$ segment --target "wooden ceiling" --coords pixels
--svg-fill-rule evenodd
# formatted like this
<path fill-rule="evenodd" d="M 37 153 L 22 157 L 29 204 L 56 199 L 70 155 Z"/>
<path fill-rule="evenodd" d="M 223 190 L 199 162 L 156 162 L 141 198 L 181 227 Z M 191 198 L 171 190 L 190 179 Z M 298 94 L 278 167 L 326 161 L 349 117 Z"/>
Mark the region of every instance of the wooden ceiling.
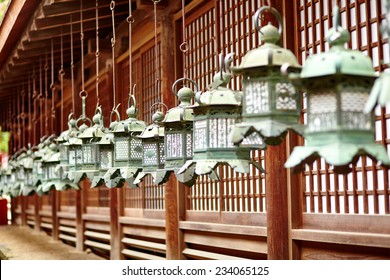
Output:
<path fill-rule="evenodd" d="M 34 70 L 39 72 L 39 61 L 45 61 L 46 55 L 50 63 L 52 41 L 53 41 L 55 73 L 59 70 L 61 62 L 61 37 L 63 50 L 64 68 L 70 68 L 71 55 L 71 27 L 73 31 L 73 39 L 74 61 L 77 62 L 80 58 L 80 0 L 74 0 L 12 0 L 6 16 L 0 29 L 0 99 L 4 99 L 15 93 L 13 89 L 25 83 Z M 112 19 L 110 5 L 112 0 L 98 0 L 99 24 L 99 43 L 110 47 L 110 39 L 112 35 Z M 91 0 L 82 2 L 82 10 L 85 50 L 89 41 L 96 38 L 96 1 Z M 129 11 L 129 0 L 115 0 L 114 14 L 116 27 L 127 19 Z M 144 1 L 138 0 L 133 0 L 132 6 L 133 14 L 138 12 Z M 147 5 L 152 9 L 150 0 Z M 16 20 L 11 21 L 16 15 Z"/>

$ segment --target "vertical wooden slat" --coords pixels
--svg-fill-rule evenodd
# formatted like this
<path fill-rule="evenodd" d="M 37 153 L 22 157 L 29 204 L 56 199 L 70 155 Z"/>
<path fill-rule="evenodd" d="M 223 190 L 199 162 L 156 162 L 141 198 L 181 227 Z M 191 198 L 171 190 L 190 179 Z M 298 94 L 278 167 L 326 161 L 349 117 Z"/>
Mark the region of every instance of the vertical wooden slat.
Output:
<path fill-rule="evenodd" d="M 84 207 L 85 207 L 83 191 L 83 182 L 80 184 L 82 189 L 76 191 L 76 204 L 75 202 L 76 210 L 76 249 L 79 251 L 84 251 L 84 236 L 85 226 L 84 222 L 82 218 L 82 214 L 84 213 Z"/>
<path fill-rule="evenodd" d="M 118 193 L 119 189 L 115 188 L 114 188 L 109 189 L 110 206 L 109 204 L 110 218 L 110 243 L 111 247 L 110 254 L 110 259 L 113 260 L 119 260 L 121 255 L 120 248 L 120 243 L 119 218 L 119 210 Z"/>

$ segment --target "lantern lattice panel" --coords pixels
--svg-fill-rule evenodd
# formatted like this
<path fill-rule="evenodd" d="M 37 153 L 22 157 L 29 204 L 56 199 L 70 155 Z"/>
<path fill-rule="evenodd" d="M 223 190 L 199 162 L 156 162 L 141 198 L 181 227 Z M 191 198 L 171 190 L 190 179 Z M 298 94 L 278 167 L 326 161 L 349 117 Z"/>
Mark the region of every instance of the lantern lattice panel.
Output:
<path fill-rule="evenodd" d="M 312 165 L 306 169 L 303 175 L 303 180 L 304 211 L 310 213 L 321 213 L 390 214 L 390 190 L 389 181 L 390 173 L 388 169 L 377 165 L 368 158 L 362 157 L 348 175 L 339 175 L 334 173 L 332 167 L 328 165 L 322 160 L 318 160 Z M 371 57 L 376 70 L 381 71 L 387 68 L 385 64 L 389 62 L 389 44 L 380 37 L 380 24 L 384 17 L 385 5 L 386 0 L 357 0 L 345 1 L 340 1 L 341 20 L 342 26 L 347 26 L 351 34 L 351 41 L 348 45 L 353 49 L 358 49 Z M 295 12 L 298 26 L 296 29 L 298 42 L 297 55 L 302 64 L 309 54 L 328 50 L 330 45 L 325 41 L 325 37 L 332 24 L 331 17 L 332 1 L 325 1 L 315 0 L 311 1 L 301 0 L 295 0 Z M 384 109 L 377 108 L 375 114 L 376 141 L 386 146 L 388 151 L 390 150 L 390 108 Z M 351 89 L 351 95 L 342 97 L 345 106 L 347 118 L 345 125 L 358 124 L 364 126 L 368 125 L 366 119 L 359 119 L 361 115 L 357 116 L 355 112 L 362 106 L 363 98 L 359 98 L 359 92 Z M 306 101 L 304 101 L 304 109 L 301 116 L 306 124 Z"/>
<path fill-rule="evenodd" d="M 115 148 L 115 156 L 117 160 L 127 160 L 128 158 L 128 149 L 129 151 L 128 141 L 127 137 L 119 137 L 114 141 L 116 141 Z"/>

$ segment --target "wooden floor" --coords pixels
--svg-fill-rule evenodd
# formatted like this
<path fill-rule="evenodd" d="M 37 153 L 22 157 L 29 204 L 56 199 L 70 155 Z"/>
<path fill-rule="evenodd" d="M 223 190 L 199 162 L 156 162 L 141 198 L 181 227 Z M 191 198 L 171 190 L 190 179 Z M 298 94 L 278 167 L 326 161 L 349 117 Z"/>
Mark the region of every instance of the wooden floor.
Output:
<path fill-rule="evenodd" d="M 91 253 L 83 252 L 79 252 L 73 247 L 66 245 L 59 241 L 55 241 L 49 236 L 43 232 L 34 231 L 30 227 L 13 225 L 11 226 L 0 226 L 0 259 L 19 260 L 101 260 L 103 259 Z"/>

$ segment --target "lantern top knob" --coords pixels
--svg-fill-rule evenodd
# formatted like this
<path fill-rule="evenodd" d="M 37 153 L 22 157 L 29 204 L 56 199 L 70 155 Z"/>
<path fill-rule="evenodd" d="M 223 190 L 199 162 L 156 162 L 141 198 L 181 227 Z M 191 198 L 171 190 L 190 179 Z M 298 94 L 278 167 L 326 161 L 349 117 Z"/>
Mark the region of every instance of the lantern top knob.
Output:
<path fill-rule="evenodd" d="M 180 102 L 179 106 L 185 106 L 190 105 L 191 100 L 194 96 L 194 93 L 192 89 L 186 86 L 184 86 L 178 91 L 177 95 Z"/>
<path fill-rule="evenodd" d="M 335 5 L 334 9 L 333 20 L 333 28 L 330 29 L 326 37 L 327 41 L 329 42 L 330 46 L 344 46 L 344 44 L 350 41 L 350 35 L 348 31 L 349 30 L 347 30 L 341 26 L 340 20 L 340 16 L 339 7 Z"/>
<path fill-rule="evenodd" d="M 97 110 L 92 120 L 95 125 L 100 125 L 101 123 L 102 115 L 100 110 Z"/>
<path fill-rule="evenodd" d="M 137 110 L 135 106 L 130 106 L 132 107 L 127 108 L 126 113 L 129 118 L 136 118 L 137 114 Z"/>
<path fill-rule="evenodd" d="M 281 35 L 276 27 L 269 22 L 268 24 L 262 27 L 259 31 L 261 35 L 260 34 L 260 38 L 262 42 L 267 43 L 276 44 L 280 39 Z"/>
<path fill-rule="evenodd" d="M 152 116 L 152 119 L 153 123 L 157 123 L 162 121 L 164 118 L 164 113 L 160 111 L 156 111 Z"/>

